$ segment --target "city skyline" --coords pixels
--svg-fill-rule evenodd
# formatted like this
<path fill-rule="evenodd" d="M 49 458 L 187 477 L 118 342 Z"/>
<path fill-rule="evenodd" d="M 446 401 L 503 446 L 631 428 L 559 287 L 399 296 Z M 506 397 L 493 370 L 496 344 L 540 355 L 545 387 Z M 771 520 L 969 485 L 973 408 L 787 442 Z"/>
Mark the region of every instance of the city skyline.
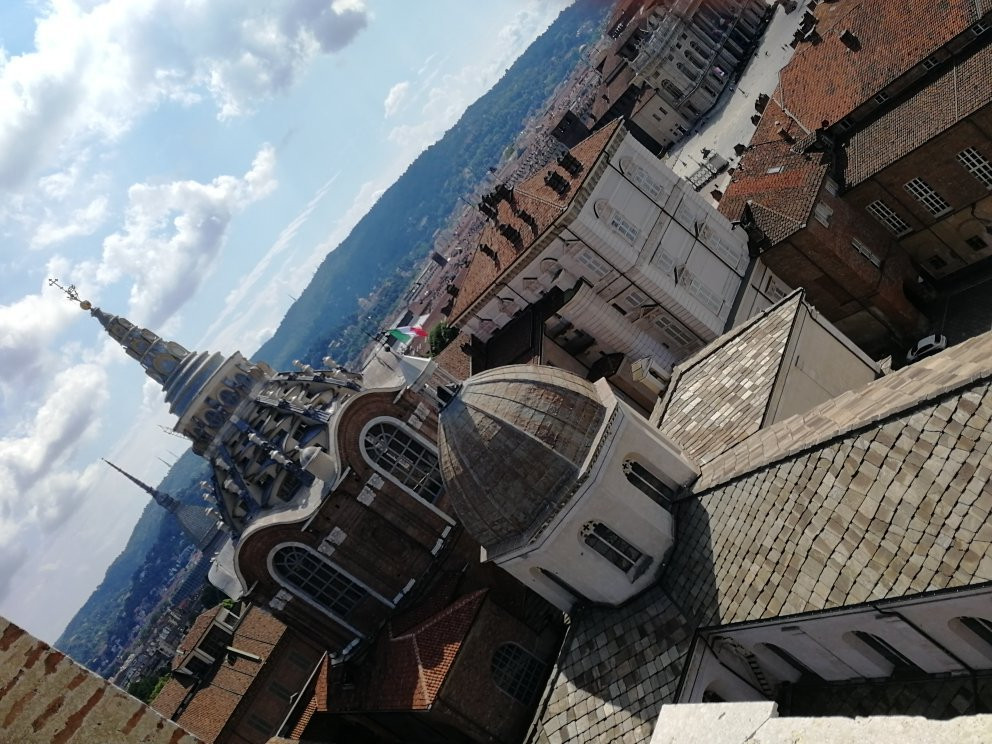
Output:
<path fill-rule="evenodd" d="M 261 13 L 224 2 L 181 16 L 164 3 L 18 5 L 4 9 L 0 85 L 6 105 L 0 120 L 0 185 L 8 196 L 0 217 L 6 244 L 0 262 L 9 278 L 0 294 L 0 407 L 7 430 L 0 442 L 0 471 L 6 476 L 0 496 L 0 612 L 47 641 L 54 640 L 97 583 L 128 537 L 145 501 L 98 462 L 105 455 L 151 484 L 160 480 L 176 441 L 158 427 L 173 424 L 157 392 L 85 315 L 46 284 L 52 275 L 77 286 L 81 296 L 194 349 L 251 354 L 268 337 L 318 264 L 416 156 L 439 137 L 569 3 L 522 0 L 493 7 L 438 4 L 429 19 L 412 7 L 339 0 L 315 16 L 309 4 L 286 0 Z"/>

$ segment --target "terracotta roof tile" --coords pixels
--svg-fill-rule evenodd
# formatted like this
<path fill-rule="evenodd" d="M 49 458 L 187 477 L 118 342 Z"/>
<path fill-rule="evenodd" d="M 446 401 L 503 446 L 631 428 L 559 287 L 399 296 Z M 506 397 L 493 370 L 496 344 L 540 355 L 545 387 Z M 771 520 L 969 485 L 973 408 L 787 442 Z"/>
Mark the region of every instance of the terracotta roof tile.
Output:
<path fill-rule="evenodd" d="M 260 657 L 260 662 L 233 655 L 222 662 L 207 683 L 195 693 L 177 719 L 178 723 L 206 741 L 213 741 L 221 732 L 255 679 L 257 674 L 286 630 L 286 626 L 271 615 L 255 607 L 249 607 L 234 631 L 230 645 Z M 153 707 L 167 717 L 175 716 L 193 682 L 184 674 L 170 680 L 152 703 Z M 182 661 L 206 633 L 221 608 L 217 607 L 200 614 L 179 646 L 186 652 L 177 658 Z"/>
<path fill-rule="evenodd" d="M 818 21 L 816 28 L 822 40 L 818 44 L 802 43 L 790 63 L 781 71 L 781 101 L 810 130 L 820 127 L 823 121 L 833 124 L 867 101 L 908 70 L 921 62 L 979 19 L 974 0 L 902 0 L 846 0 L 838 3 L 820 3 L 815 11 Z M 843 31 L 850 31 L 858 40 L 859 48 L 854 52 L 840 40 Z"/>
<path fill-rule="evenodd" d="M 451 375 L 460 380 L 467 379 L 471 374 L 471 356 L 463 350 L 463 345 L 471 343 L 471 338 L 468 334 L 460 333 L 442 352 L 435 357 L 436 363 Z"/>
<path fill-rule="evenodd" d="M 796 151 L 795 143 L 806 134 L 774 100 L 770 100 L 764 112 L 747 151 L 743 156 L 719 205 L 719 211 L 733 221 L 739 219 L 749 203 L 757 226 L 775 245 L 806 225 L 828 169 L 819 154 L 805 155 Z M 781 127 L 788 133 L 788 139 L 784 139 L 778 132 Z"/>
<path fill-rule="evenodd" d="M 452 322 L 459 323 L 461 315 L 519 260 L 529 260 L 528 250 L 537 238 L 566 210 L 594 164 L 620 125 L 618 120 L 598 131 L 569 151 L 583 165 L 581 170 L 575 177 L 553 163 L 514 187 L 515 206 L 502 199 L 497 205 L 499 222 L 517 230 L 523 241 L 517 247 L 488 220 L 478 243 L 490 247 L 496 256 L 487 255 L 480 250 L 475 251 L 450 316 Z M 556 172 L 570 183 L 570 188 L 562 195 L 546 184 L 544 179 L 549 171 Z"/>
<path fill-rule="evenodd" d="M 846 146 L 845 184 L 850 187 L 857 185 L 992 101 L 992 46 L 987 46 L 931 82 L 910 99 L 897 106 L 863 129 L 852 135 Z"/>
<path fill-rule="evenodd" d="M 394 635 L 391 628 L 389 636 L 378 641 L 372 670 L 366 670 L 369 683 L 365 690 L 363 707 L 368 710 L 421 710 L 429 708 L 433 704 L 444 681 L 486 595 L 486 590 L 480 590 L 462 597 L 401 635 Z M 382 680 L 389 680 L 388 684 L 382 684 Z"/>

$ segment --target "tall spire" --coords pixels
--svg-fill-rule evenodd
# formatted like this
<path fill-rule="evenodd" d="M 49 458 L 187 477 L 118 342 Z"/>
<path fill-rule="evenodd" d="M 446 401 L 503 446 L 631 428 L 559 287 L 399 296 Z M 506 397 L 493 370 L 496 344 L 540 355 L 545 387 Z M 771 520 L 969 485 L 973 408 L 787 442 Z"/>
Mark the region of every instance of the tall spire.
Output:
<path fill-rule="evenodd" d="M 55 278 L 49 280 L 49 285 L 60 289 L 70 301 L 77 302 L 81 308 L 95 318 L 113 339 L 122 345 L 128 355 L 138 361 L 146 374 L 162 386 L 171 411 L 181 418 L 206 383 L 224 363 L 223 355 L 200 352 L 192 352 L 176 342 L 166 340 L 147 328 L 138 327 L 123 316 L 108 314 L 87 300 L 81 300 L 75 285 L 64 286 Z"/>
<path fill-rule="evenodd" d="M 143 482 L 103 457 L 104 462 L 147 493 L 160 505 L 176 518 L 181 528 L 189 540 L 200 549 L 204 549 L 219 532 L 218 519 L 211 511 L 203 507 L 182 503 L 175 498 Z"/>
<path fill-rule="evenodd" d="M 160 491 L 145 483 L 116 465 L 105 458 L 101 458 L 105 463 L 128 479 L 137 486 L 148 494 L 160 505 L 168 511 L 175 514 L 181 504 L 175 498 L 170 495 Z"/>

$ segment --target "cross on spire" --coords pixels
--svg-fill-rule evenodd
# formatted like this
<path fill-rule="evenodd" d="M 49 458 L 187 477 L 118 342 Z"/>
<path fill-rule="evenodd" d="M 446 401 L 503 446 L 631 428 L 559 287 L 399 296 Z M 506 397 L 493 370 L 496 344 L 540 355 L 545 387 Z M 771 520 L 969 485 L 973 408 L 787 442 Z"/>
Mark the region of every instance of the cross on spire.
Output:
<path fill-rule="evenodd" d="M 48 285 L 57 288 L 65 294 L 70 301 L 79 302 L 80 298 L 76 287 L 73 283 L 66 286 L 62 285 L 57 278 L 49 278 Z"/>

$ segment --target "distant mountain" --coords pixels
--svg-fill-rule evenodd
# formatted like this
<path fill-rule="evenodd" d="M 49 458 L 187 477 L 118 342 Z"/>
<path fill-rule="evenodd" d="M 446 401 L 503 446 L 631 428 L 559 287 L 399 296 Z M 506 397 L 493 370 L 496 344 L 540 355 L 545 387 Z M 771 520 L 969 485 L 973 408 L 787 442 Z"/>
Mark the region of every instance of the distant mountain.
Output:
<path fill-rule="evenodd" d="M 342 362 L 368 340 L 358 327 L 346 332 L 371 314 L 376 327 L 382 320 L 374 311 L 386 312 L 406 288 L 415 265 L 431 251 L 434 232 L 443 226 L 460 198 L 474 188 L 521 130 L 526 118 L 541 108 L 578 62 L 582 45 L 598 40 L 609 4 L 598 0 L 580 0 L 562 12 L 554 23 L 525 51 L 488 93 L 469 106 L 456 124 L 436 143 L 423 152 L 384 194 L 341 244 L 329 253 L 298 300 L 290 307 L 275 334 L 253 356 L 283 369 L 296 357 L 319 363 L 329 344 L 346 336 L 352 343 L 334 354 Z M 357 301 L 390 279 L 393 292 L 377 293 L 376 308 L 361 307 Z"/>
<path fill-rule="evenodd" d="M 599 0 L 579 0 L 563 12 L 506 72 L 490 91 L 466 109 L 459 121 L 436 143 L 423 152 L 384 194 L 341 244 L 327 256 L 298 300 L 291 306 L 275 334 L 251 357 L 285 370 L 295 357 L 318 363 L 331 343 L 335 344 L 335 355 L 344 362 L 366 342 L 361 324 L 370 315 L 376 327 L 408 286 L 416 266 L 431 251 L 433 234 L 444 225 L 460 198 L 475 186 L 521 131 L 524 121 L 542 107 L 556 87 L 578 63 L 581 46 L 598 40 L 610 3 Z M 185 544 L 184 537 L 159 507 L 151 503 L 144 511 L 126 547 L 109 568 L 102 582 L 71 621 L 54 645 L 98 673 L 112 673 L 108 665 L 139 622 L 135 617 L 164 586 L 165 576 Z M 158 488 L 192 503 L 200 497 L 196 484 L 206 476 L 206 466 L 203 460 L 187 452 L 173 467 Z M 374 292 L 375 304 L 358 304 Z"/>

